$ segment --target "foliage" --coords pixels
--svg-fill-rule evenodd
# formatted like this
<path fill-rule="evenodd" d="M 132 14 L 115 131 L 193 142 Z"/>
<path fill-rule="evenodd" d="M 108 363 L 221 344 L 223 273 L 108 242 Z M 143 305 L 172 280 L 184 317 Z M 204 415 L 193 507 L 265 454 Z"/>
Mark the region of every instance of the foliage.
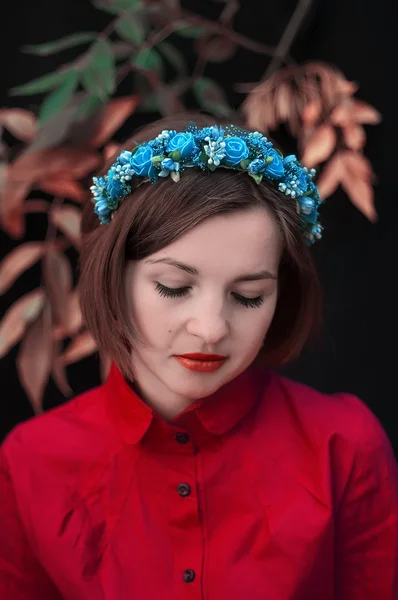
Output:
<path fill-rule="evenodd" d="M 89 177 L 119 150 L 118 145 L 110 140 L 137 108 L 157 111 L 164 116 L 186 107 L 187 93 L 191 91 L 199 106 L 218 116 L 227 117 L 233 112 L 223 89 L 205 73 L 208 62 L 222 62 L 232 57 L 239 46 L 261 57 L 269 58 L 263 81 L 249 88 L 237 85 L 247 96 L 241 108 L 248 126 L 266 133 L 285 123 L 297 141 L 303 163 L 308 167 L 321 166 L 321 174 L 317 183 L 323 198 L 327 198 L 341 185 L 353 203 L 373 222 L 376 218 L 372 189 L 373 170 L 363 153 L 366 137 L 363 125 L 379 123 L 381 116 L 374 108 L 353 96 L 359 87 L 344 78 L 343 74 L 327 65 L 318 63 L 294 66 L 288 50 L 300 27 L 311 0 L 301 0 L 288 25 L 289 36 L 283 35 L 275 48 L 245 37 L 233 28 L 239 2 L 225 1 L 219 19 L 212 21 L 183 8 L 178 0 L 92 0 L 95 7 L 109 14 L 109 23 L 103 32 L 77 32 L 58 40 L 21 48 L 24 52 L 44 56 L 79 47 L 86 48 L 72 63 L 61 65 L 56 71 L 14 88 L 10 95 L 43 95 L 38 114 L 18 108 L 0 110 L 0 126 L 18 141 L 9 148 L 3 135 L 0 144 L 0 226 L 10 237 L 20 241 L 24 237 L 26 213 L 45 213 L 49 221 L 45 240 L 26 242 L 16 246 L 0 263 L 0 294 L 4 294 L 27 269 L 41 260 L 42 284 L 20 298 L 9 308 L 0 324 L 0 358 L 21 341 L 17 362 L 20 379 L 36 412 L 41 412 L 44 389 L 50 375 L 66 397 L 72 393 L 67 381 L 66 366 L 96 351 L 95 343 L 83 325 L 68 249 L 79 251 L 81 207 L 87 197 Z M 196 55 L 196 64 L 190 73 L 178 42 L 192 45 Z M 133 94 L 120 97 L 120 86 L 129 76 L 133 82 Z"/>

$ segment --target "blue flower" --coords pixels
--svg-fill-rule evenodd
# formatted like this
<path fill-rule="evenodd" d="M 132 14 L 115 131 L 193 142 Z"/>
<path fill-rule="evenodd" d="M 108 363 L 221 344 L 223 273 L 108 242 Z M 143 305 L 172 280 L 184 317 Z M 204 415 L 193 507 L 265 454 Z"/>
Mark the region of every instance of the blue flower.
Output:
<path fill-rule="evenodd" d="M 284 174 L 284 168 L 282 158 L 278 152 L 271 148 L 268 152 L 268 156 L 273 158 L 272 162 L 267 165 L 265 169 L 265 175 L 271 179 L 280 179 Z"/>
<path fill-rule="evenodd" d="M 300 213 L 302 220 L 306 223 L 316 224 L 318 214 L 315 202 L 312 198 L 304 196 L 305 197 L 298 198 L 297 201 L 300 207 Z"/>
<path fill-rule="evenodd" d="M 123 186 L 120 181 L 120 180 L 115 178 L 116 174 L 116 170 L 110 169 L 108 173 L 107 187 L 106 188 L 108 197 L 113 199 L 117 198 L 121 198 L 125 193 Z"/>
<path fill-rule="evenodd" d="M 107 204 L 106 200 L 100 200 L 95 204 L 94 211 L 99 217 L 102 224 L 103 223 L 109 222 L 109 216 L 112 212 L 107 205 Z"/>
<path fill-rule="evenodd" d="M 170 174 L 174 180 L 179 180 L 179 174 L 177 175 L 180 169 L 180 164 L 174 161 L 170 158 L 165 158 L 161 163 L 161 169 L 158 173 L 158 177 L 168 177 Z"/>
<path fill-rule="evenodd" d="M 265 165 L 265 161 L 261 159 L 254 159 L 254 160 L 250 162 L 247 168 L 247 172 L 255 174 L 259 173 L 264 170 Z"/>
<path fill-rule="evenodd" d="M 195 139 L 191 133 L 178 133 L 170 139 L 168 143 L 166 148 L 168 152 L 177 151 L 178 149 L 181 153 L 181 158 L 186 158 L 192 154 L 196 147 Z"/>
<path fill-rule="evenodd" d="M 249 150 L 244 140 L 235 136 L 224 139 L 225 143 L 225 149 L 224 147 L 225 157 L 224 162 L 228 165 L 233 166 L 239 164 L 241 160 L 248 158 Z"/>
<path fill-rule="evenodd" d="M 135 153 L 130 159 L 130 165 L 134 172 L 137 176 L 146 177 L 150 178 L 156 174 L 156 169 L 154 165 L 151 160 L 154 155 L 153 149 L 147 145 L 141 145 Z"/>

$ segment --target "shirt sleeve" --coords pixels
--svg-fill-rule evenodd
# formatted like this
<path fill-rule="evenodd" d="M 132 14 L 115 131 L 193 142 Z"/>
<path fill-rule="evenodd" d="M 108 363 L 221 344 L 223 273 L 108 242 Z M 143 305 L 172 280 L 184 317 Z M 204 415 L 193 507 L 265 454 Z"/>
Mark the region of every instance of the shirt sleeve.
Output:
<path fill-rule="evenodd" d="M 26 535 L 19 515 L 18 506 L 11 474 L 6 458 L 3 444 L 0 448 L 0 598 L 18 600 L 63 600 L 61 596 L 35 557 Z"/>
<path fill-rule="evenodd" d="M 364 422 L 360 439 L 357 443 L 356 452 L 349 478 L 337 517 L 336 532 L 336 599 L 345 600 L 398 600 L 398 466 L 389 440 L 378 419 L 369 410 Z"/>

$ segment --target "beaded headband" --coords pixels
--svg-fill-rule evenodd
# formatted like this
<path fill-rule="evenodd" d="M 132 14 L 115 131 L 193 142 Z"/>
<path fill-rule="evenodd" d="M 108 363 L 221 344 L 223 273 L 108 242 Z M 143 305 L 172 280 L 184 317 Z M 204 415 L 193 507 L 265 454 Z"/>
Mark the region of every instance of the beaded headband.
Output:
<path fill-rule="evenodd" d="M 296 206 L 306 242 L 310 245 L 322 236 L 322 227 L 318 221 L 318 208 L 321 202 L 317 187 L 312 180 L 316 170 L 304 167 L 294 155 L 283 156 L 268 139 L 258 132 L 252 132 L 230 125 L 223 128 L 216 125 L 198 129 L 194 123 L 190 123 L 185 131 L 164 130 L 154 139 L 138 145 L 131 151 L 123 150 L 105 176 L 92 178 L 94 185 L 90 188 L 93 195 L 94 211 L 98 216 L 101 224 L 109 223 L 113 214 L 118 208 L 122 200 L 138 185 L 146 181 L 155 184 L 159 178 L 171 177 L 174 182 L 178 182 L 185 168 L 194 167 L 212 171 L 220 167 L 246 172 L 259 184 L 263 178 L 273 182 L 279 191 L 296 202 Z"/>

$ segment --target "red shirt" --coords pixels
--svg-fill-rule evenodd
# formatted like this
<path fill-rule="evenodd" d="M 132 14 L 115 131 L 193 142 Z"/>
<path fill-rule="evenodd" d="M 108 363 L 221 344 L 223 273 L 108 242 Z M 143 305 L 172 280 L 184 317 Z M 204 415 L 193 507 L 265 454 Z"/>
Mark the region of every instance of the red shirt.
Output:
<path fill-rule="evenodd" d="M 168 423 L 151 410 L 126 383 L 114 365 L 105 384 L 15 428 L 1 447 L 0 562 L 0 597 L 5 600 L 398 600 L 398 468 L 388 439 L 378 419 L 360 400 L 349 394 L 326 395 L 270 372 L 259 371 L 253 366 L 205 400 L 198 401 Z"/>

